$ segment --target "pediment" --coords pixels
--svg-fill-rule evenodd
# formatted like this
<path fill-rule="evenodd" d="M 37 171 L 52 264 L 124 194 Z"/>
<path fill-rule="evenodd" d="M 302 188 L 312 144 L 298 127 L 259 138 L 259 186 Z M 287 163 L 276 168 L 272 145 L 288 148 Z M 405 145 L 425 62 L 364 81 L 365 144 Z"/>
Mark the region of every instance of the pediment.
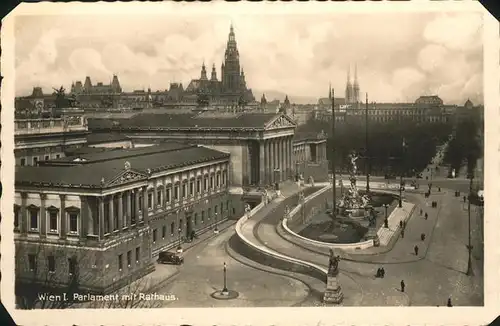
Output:
<path fill-rule="evenodd" d="M 121 173 L 109 182 L 106 183 L 106 187 L 110 187 L 125 184 L 136 181 L 143 180 L 147 178 L 146 174 L 131 170 L 126 170 Z"/>
<path fill-rule="evenodd" d="M 289 117 L 288 116 L 283 114 L 276 117 L 267 124 L 265 128 L 267 130 L 279 129 L 286 128 L 291 128 L 296 127 L 296 125 L 294 121 Z"/>

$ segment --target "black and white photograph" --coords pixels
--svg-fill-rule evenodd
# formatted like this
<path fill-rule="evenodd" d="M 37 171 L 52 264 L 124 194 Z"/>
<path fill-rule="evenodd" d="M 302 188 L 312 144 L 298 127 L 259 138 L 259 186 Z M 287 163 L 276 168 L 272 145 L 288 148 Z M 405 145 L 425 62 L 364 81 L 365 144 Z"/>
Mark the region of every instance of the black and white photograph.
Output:
<path fill-rule="evenodd" d="M 76 313 L 102 325 L 101 312 L 120 325 L 147 314 L 159 323 L 215 324 L 209 316 L 234 323 L 256 324 L 274 309 L 273 325 L 301 325 L 363 317 L 363 324 L 389 324 L 391 316 L 408 325 L 440 318 L 436 324 L 479 324 L 487 322 L 497 303 L 498 252 L 494 231 L 498 226 L 495 210 L 490 207 L 495 201 L 498 93 L 498 41 L 488 47 L 488 35 L 498 36 L 498 23 L 479 3 L 459 4 L 449 5 L 371 6 L 379 11 L 363 11 L 361 3 L 335 10 L 336 3 L 281 4 L 165 3 L 23 4 L 4 20 L 2 28 L 2 189 L 2 301 L 13 317 L 30 324 L 70 325 L 78 321 L 58 317 L 55 310 Z M 393 307 L 387 315 L 377 307 Z M 357 312 L 343 308 L 374 308 Z"/>

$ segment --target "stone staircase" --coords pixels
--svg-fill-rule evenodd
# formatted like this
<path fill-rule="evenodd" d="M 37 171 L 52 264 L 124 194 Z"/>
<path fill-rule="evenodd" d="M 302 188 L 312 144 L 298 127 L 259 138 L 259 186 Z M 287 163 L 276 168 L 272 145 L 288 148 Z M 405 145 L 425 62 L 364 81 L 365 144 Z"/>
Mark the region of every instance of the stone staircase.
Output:
<path fill-rule="evenodd" d="M 400 221 L 407 221 L 411 215 L 416 205 L 406 202 L 402 203 L 403 208 L 396 207 L 395 209 L 388 218 L 388 228 L 385 228 L 383 224 L 377 233 L 380 241 L 380 246 L 387 246 L 395 234 L 399 230 L 400 226 Z"/>

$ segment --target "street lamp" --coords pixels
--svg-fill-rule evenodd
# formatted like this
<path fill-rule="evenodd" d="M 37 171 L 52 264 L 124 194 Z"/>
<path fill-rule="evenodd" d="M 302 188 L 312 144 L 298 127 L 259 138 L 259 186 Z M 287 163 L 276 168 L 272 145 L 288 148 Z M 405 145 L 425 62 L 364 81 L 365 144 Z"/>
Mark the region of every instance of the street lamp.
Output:
<path fill-rule="evenodd" d="M 467 247 L 468 253 L 468 262 L 466 275 L 471 276 L 473 275 L 472 264 L 472 251 L 473 247 L 471 243 L 471 201 L 473 184 L 473 180 L 474 176 L 471 172 L 469 176 L 470 178 L 469 190 L 468 207 L 468 243 Z"/>
<path fill-rule="evenodd" d="M 388 204 L 384 204 L 385 212 L 384 227 L 387 228 L 388 228 L 388 209 L 389 205 Z"/>
<path fill-rule="evenodd" d="M 218 233 L 219 232 L 217 222 L 218 222 L 217 219 L 218 214 L 219 213 L 215 212 L 215 222 L 214 222 L 215 224 L 214 233 Z"/>
<path fill-rule="evenodd" d="M 401 174 L 400 180 L 399 195 L 399 202 L 398 204 L 399 208 L 402 208 L 402 198 L 403 182 L 403 178 Z"/>
<path fill-rule="evenodd" d="M 224 294 L 228 294 L 227 283 L 227 267 L 226 262 L 224 262 L 223 269 L 223 288 L 222 293 Z"/>
<path fill-rule="evenodd" d="M 182 251 L 181 235 L 182 230 L 180 226 L 179 225 L 178 232 L 178 238 L 179 242 L 178 244 L 177 251 Z"/>
<path fill-rule="evenodd" d="M 401 162 L 400 184 L 399 191 L 399 208 L 402 208 L 402 200 L 403 182 L 403 175 L 405 168 L 405 154 L 406 144 L 405 139 L 403 136 L 402 143 Z"/>

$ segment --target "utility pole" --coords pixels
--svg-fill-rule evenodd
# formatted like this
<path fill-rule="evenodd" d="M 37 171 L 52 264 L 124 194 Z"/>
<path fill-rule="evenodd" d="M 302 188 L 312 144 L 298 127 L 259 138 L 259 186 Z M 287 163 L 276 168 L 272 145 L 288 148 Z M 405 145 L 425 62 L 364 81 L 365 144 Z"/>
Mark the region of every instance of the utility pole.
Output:
<path fill-rule="evenodd" d="M 466 275 L 471 276 L 473 275 L 472 264 L 472 251 L 473 247 L 471 243 L 471 198 L 473 186 L 473 179 L 474 177 L 472 171 L 469 176 L 470 178 L 469 192 L 468 205 L 468 243 L 467 247 L 468 251 L 468 262 Z"/>
<path fill-rule="evenodd" d="M 366 188 L 367 196 L 369 196 L 370 192 L 370 184 L 369 186 L 370 178 L 370 157 L 368 129 L 369 118 L 368 111 L 368 93 L 366 93 L 365 117 L 365 149 L 366 147 L 365 154 L 366 158 L 365 162 L 366 178 Z"/>
<path fill-rule="evenodd" d="M 336 217 L 336 213 L 337 209 L 336 204 L 336 168 L 335 159 L 336 153 L 335 146 L 336 142 L 335 135 L 335 122 L 336 124 L 335 115 L 335 106 L 334 93 L 334 89 L 331 89 L 332 119 L 332 137 L 331 135 L 332 143 L 332 149 L 333 153 L 332 158 L 332 169 L 333 181 L 332 190 L 333 196 L 332 217 L 334 218 Z"/>

